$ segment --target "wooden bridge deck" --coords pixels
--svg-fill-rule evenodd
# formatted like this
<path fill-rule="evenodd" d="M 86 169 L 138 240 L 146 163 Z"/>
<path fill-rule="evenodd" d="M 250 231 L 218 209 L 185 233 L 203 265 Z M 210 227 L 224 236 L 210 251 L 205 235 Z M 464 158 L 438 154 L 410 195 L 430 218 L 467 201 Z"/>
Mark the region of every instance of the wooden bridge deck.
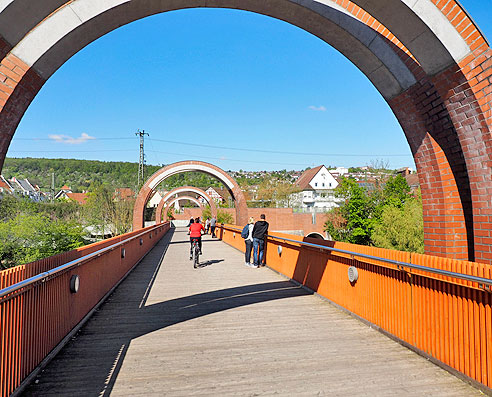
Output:
<path fill-rule="evenodd" d="M 216 396 L 220 395 L 255 396 L 271 395 L 296 396 L 479 396 L 480 392 L 455 377 L 317 297 L 310 294 L 266 268 L 254 269 L 243 266 L 243 254 L 221 242 L 205 236 L 203 247 L 203 266 L 195 270 L 188 259 L 189 239 L 183 229 L 171 230 L 122 284 L 79 333 L 58 355 L 24 394 L 44 396 L 154 395 L 159 396 Z"/>

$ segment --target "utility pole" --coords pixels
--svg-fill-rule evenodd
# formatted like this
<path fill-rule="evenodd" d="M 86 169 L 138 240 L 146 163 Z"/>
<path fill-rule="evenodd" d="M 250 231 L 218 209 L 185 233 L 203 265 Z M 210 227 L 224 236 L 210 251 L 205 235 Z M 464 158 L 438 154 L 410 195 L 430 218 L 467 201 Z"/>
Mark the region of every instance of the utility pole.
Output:
<path fill-rule="evenodd" d="M 55 194 L 55 174 L 56 173 L 52 172 L 51 190 L 51 202 L 54 202 Z"/>
<path fill-rule="evenodd" d="M 134 134 L 140 137 L 140 148 L 139 167 L 138 172 L 137 183 L 138 189 L 144 182 L 144 166 L 145 162 L 144 147 L 144 135 L 145 135 L 149 136 L 150 135 L 143 130 L 142 131 L 138 130 L 138 132 Z"/>

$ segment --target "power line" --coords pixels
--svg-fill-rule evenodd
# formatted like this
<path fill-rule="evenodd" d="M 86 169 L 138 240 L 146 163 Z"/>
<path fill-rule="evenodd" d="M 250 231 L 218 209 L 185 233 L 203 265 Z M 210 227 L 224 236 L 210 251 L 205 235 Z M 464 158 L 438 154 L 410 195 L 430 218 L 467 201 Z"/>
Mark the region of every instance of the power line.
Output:
<path fill-rule="evenodd" d="M 273 162 L 253 160 L 233 159 L 215 157 L 207 156 L 202 156 L 193 154 L 193 157 L 189 160 L 200 159 L 214 160 L 223 161 L 227 161 L 243 163 L 264 164 L 281 165 L 285 166 L 286 162 Z M 190 157 L 190 153 L 185 153 L 187 154 L 181 153 L 170 152 L 156 151 L 155 150 L 150 152 L 152 152 L 169 155 L 183 156 Z M 300 163 L 293 163 L 289 162 L 289 165 L 307 166 L 311 166 L 314 164 Z"/>
<path fill-rule="evenodd" d="M 14 136 L 13 141 L 54 141 L 54 139 L 52 138 L 15 138 Z M 131 138 L 125 137 L 110 137 L 104 138 L 95 138 L 90 140 L 132 140 L 135 138 L 129 137 Z"/>
<path fill-rule="evenodd" d="M 231 150 L 247 152 L 265 153 L 274 154 L 302 155 L 311 156 L 336 157 L 412 157 L 412 154 L 365 154 L 343 153 L 328 153 L 306 152 L 297 152 L 273 150 L 250 148 L 245 148 L 222 146 L 177 141 L 152 138 L 147 138 L 151 141 L 176 144 L 180 145 L 198 147 L 226 150 Z M 16 140 L 30 140 L 34 141 L 41 140 L 53 140 L 48 138 L 34 138 L 30 139 L 26 138 L 20 138 Z M 97 138 L 94 140 L 113 140 L 132 139 L 134 138 Z"/>
<path fill-rule="evenodd" d="M 190 146 L 211 148 L 220 149 L 241 151 L 250 152 L 255 152 L 275 154 L 305 155 L 330 156 L 336 156 L 341 157 L 345 156 L 350 157 L 378 157 L 376 156 L 385 157 L 406 157 L 412 155 L 406 154 L 358 154 L 326 153 L 304 152 L 298 152 L 280 151 L 272 150 L 256 149 L 252 149 L 232 147 L 218 146 L 214 145 L 198 144 L 193 143 L 149 138 L 150 139 L 156 141 L 183 145 Z"/>
<path fill-rule="evenodd" d="M 108 150 L 27 150 L 10 150 L 9 149 L 8 154 L 13 153 L 82 153 L 103 152 L 134 152 L 134 150 L 128 149 L 110 149 Z"/>

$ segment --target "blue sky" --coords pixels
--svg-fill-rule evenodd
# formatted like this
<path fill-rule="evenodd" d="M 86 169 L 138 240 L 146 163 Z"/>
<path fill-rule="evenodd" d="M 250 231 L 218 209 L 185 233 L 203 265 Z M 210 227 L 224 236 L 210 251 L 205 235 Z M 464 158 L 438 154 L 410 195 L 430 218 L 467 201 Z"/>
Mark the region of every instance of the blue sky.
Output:
<path fill-rule="evenodd" d="M 300 169 L 321 164 L 336 166 L 360 166 L 382 161 L 391 168 L 414 167 L 413 159 L 401 128 L 385 101 L 362 73 L 334 49 L 309 33 L 279 20 L 243 11 L 218 9 L 191 9 L 160 14 L 127 25 L 110 33 L 91 44 L 74 56 L 49 79 L 25 114 L 9 148 L 8 157 L 76 158 L 109 161 L 139 161 L 139 143 L 135 133 L 139 129 L 150 133 L 145 139 L 146 163 L 157 165 L 190 159 L 207 161 L 227 170 L 261 170 Z M 492 0 L 461 0 L 488 39 L 492 38 Z"/>

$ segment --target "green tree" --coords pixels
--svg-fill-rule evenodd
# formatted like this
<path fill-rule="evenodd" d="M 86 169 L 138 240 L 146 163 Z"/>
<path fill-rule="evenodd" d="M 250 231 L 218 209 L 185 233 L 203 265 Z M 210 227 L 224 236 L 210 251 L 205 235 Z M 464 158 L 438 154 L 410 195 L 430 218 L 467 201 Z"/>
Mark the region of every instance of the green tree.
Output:
<path fill-rule="evenodd" d="M 379 247 L 411 252 L 424 253 L 423 217 L 421 197 L 407 199 L 404 204 L 400 207 L 388 205 L 383 209 L 380 222 L 375 226 L 371 237 L 374 244 Z"/>
<path fill-rule="evenodd" d="M 111 222 L 114 227 L 114 232 L 119 235 L 129 232 L 131 230 L 133 222 L 133 211 L 135 200 L 134 198 L 130 199 L 120 200 L 114 201 L 113 207 L 114 206 L 113 218 Z"/>
<path fill-rule="evenodd" d="M 385 184 L 383 191 L 383 195 L 384 205 L 390 205 L 399 208 L 401 208 L 410 196 L 410 188 L 406 180 L 402 175 L 399 174 L 396 176 L 388 179 Z"/>
<path fill-rule="evenodd" d="M 81 246 L 85 243 L 83 238 L 81 226 L 73 222 L 69 222 L 54 220 L 54 221 L 45 215 L 37 214 L 33 215 L 19 214 L 16 217 L 0 224 L 0 240 L 2 243 L 0 246 L 0 268 L 6 268 L 27 263 L 63 252 L 71 250 Z"/>
<path fill-rule="evenodd" d="M 276 207 L 289 207 L 291 204 L 291 195 L 300 191 L 300 190 L 296 185 L 289 182 L 281 178 L 267 178 L 269 179 L 264 179 L 258 188 L 257 195 L 259 201 L 260 199 L 263 203 L 265 202 Z"/>
<path fill-rule="evenodd" d="M 205 220 L 208 218 L 212 218 L 211 207 L 208 205 L 207 204 L 202 212 L 202 219 Z"/>
<path fill-rule="evenodd" d="M 84 214 L 88 225 L 92 226 L 96 230 L 101 230 L 103 235 L 107 233 L 104 232 L 110 227 L 114 233 L 115 231 L 113 222 L 115 218 L 115 204 L 113 200 L 113 192 L 107 187 L 101 184 L 95 184 L 90 191 L 86 202 L 84 206 Z"/>
<path fill-rule="evenodd" d="M 219 209 L 218 208 L 217 215 L 217 222 L 219 223 L 228 224 L 232 224 L 233 222 L 233 216 L 230 214 L 226 212 Z"/>
<path fill-rule="evenodd" d="M 366 245 L 370 245 L 372 230 L 375 224 L 374 211 L 375 207 L 373 202 L 365 190 L 357 184 L 357 182 L 351 179 L 344 178 L 337 189 L 336 196 L 345 199 L 344 204 L 332 212 L 325 224 L 325 229 L 334 239 L 338 238 L 340 241 L 344 241 L 356 244 Z"/>

